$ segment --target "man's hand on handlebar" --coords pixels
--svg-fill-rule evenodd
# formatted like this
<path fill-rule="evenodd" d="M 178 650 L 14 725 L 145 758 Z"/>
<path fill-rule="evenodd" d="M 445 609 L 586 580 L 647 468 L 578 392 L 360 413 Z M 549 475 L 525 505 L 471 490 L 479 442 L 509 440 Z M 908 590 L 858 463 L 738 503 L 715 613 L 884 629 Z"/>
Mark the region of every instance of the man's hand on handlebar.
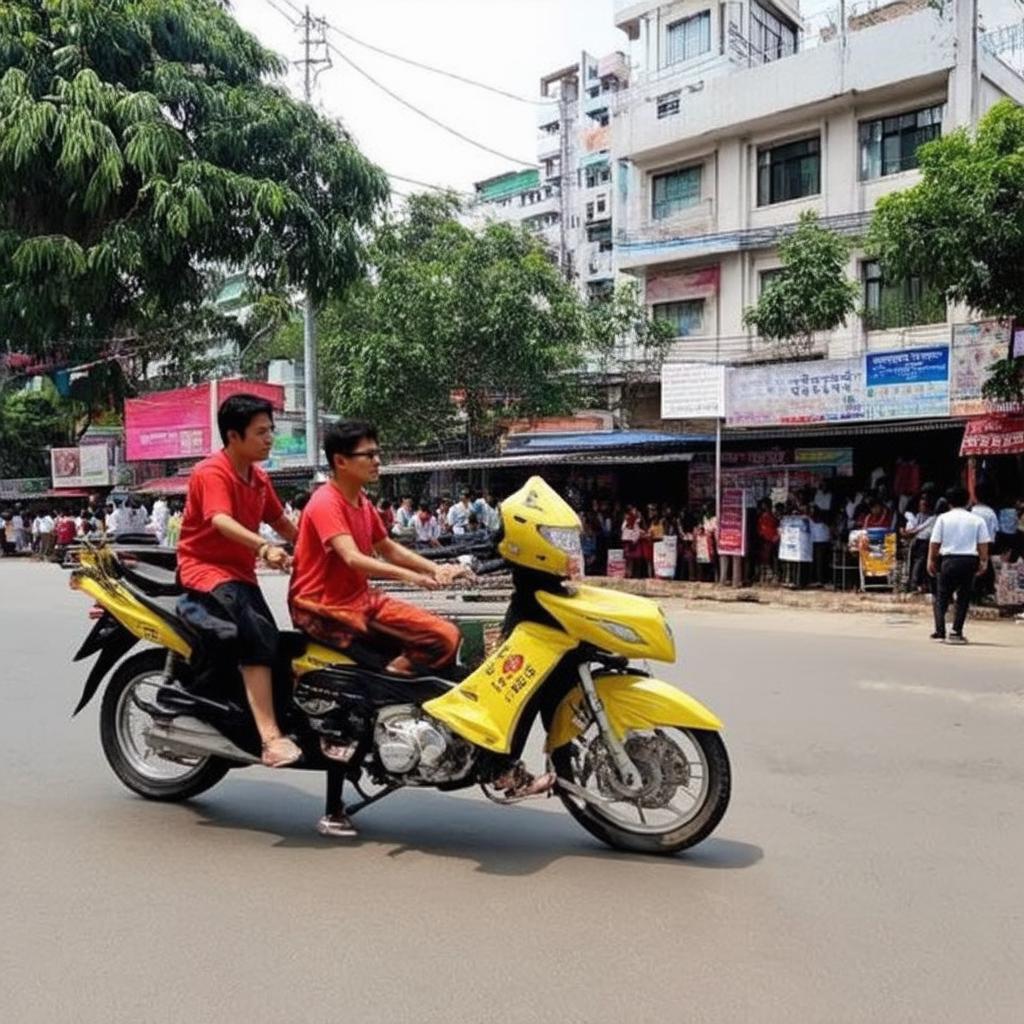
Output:
<path fill-rule="evenodd" d="M 410 578 L 411 582 L 425 590 L 434 591 L 441 589 L 443 584 L 439 581 L 436 575 L 428 573 L 417 573 L 413 572 Z"/>
<path fill-rule="evenodd" d="M 273 545 L 268 545 L 262 555 L 264 563 L 270 567 L 285 572 L 290 570 L 292 562 L 291 558 L 284 548 Z"/>
<path fill-rule="evenodd" d="M 471 570 L 466 566 L 459 564 L 444 564 L 435 566 L 434 577 L 440 587 L 445 587 L 449 586 L 456 580 L 462 578 L 470 578 L 472 574 Z"/>

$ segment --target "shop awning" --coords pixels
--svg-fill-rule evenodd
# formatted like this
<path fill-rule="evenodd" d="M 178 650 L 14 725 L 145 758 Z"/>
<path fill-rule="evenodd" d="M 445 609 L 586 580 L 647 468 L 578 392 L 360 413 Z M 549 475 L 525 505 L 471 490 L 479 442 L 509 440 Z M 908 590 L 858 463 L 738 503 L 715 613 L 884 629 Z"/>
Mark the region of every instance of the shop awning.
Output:
<path fill-rule="evenodd" d="M 381 476 L 483 468 L 542 467 L 552 465 L 624 465 L 689 462 L 693 459 L 694 452 L 680 450 L 672 452 L 625 453 L 609 452 L 567 452 L 519 454 L 512 455 L 386 464 L 381 468 Z"/>
<path fill-rule="evenodd" d="M 986 456 L 1024 454 L 1024 415 L 993 414 L 968 421 L 960 451 L 961 456 Z"/>
<path fill-rule="evenodd" d="M 567 452 L 582 453 L 603 450 L 618 452 L 624 450 L 682 448 L 689 445 L 714 443 L 714 435 L 684 435 L 650 431 L 636 431 L 614 430 L 582 433 L 535 433 L 513 434 L 507 436 L 505 450 L 509 455 L 527 452 Z"/>
<path fill-rule="evenodd" d="M 130 489 L 132 493 L 144 494 L 183 495 L 187 493 L 189 480 L 188 475 L 182 476 L 178 476 L 154 478 Z"/>
<path fill-rule="evenodd" d="M 62 498 L 73 499 L 90 498 L 96 492 L 93 490 L 88 490 L 80 488 L 55 488 L 25 496 L 27 499 L 46 498 Z"/>
<path fill-rule="evenodd" d="M 837 442 L 844 437 L 891 434 L 920 433 L 962 428 L 967 421 L 963 418 L 946 418 L 939 419 L 798 425 L 766 428 L 726 428 L 723 432 L 723 441 L 730 442 L 750 440 L 779 440 L 797 438 L 819 438 Z"/>

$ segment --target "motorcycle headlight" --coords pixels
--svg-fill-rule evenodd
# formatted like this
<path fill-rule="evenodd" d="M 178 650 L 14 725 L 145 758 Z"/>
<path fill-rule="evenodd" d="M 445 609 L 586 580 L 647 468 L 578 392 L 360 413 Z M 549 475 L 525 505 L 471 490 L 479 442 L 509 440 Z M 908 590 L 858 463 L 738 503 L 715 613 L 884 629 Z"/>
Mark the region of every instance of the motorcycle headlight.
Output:
<path fill-rule="evenodd" d="M 634 644 L 641 642 L 641 636 L 631 627 L 618 622 L 607 620 L 598 620 L 597 624 L 604 630 L 625 643 Z"/>
<path fill-rule="evenodd" d="M 540 526 L 539 531 L 542 537 L 555 547 L 569 555 L 578 555 L 582 553 L 580 532 L 579 528 L 557 528 Z"/>

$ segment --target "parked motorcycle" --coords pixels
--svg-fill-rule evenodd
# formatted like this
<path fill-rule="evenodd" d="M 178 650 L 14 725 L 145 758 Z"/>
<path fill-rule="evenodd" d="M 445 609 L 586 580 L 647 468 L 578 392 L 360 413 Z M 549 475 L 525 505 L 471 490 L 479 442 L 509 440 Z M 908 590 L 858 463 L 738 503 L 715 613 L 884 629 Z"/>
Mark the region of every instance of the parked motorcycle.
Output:
<path fill-rule="evenodd" d="M 542 478 L 534 477 L 501 505 L 501 523 L 491 560 L 476 563 L 479 573 L 511 570 L 513 590 L 499 644 L 478 667 L 401 679 L 383 671 L 393 652 L 354 645 L 336 650 L 293 631 L 284 631 L 274 675 L 275 704 L 280 723 L 304 751 L 297 768 L 326 772 L 328 814 L 338 812 L 345 780 L 354 785 L 360 800 L 344 808 L 350 816 L 399 789 L 422 787 L 451 790 L 477 785 L 496 803 L 515 803 L 492 784 L 517 761 L 538 717 L 544 729 L 549 767 L 558 775 L 555 790 L 570 814 L 593 835 L 616 849 L 669 855 L 699 843 L 714 830 L 728 808 L 731 770 L 717 717 L 702 704 L 632 663 L 633 658 L 675 661 L 675 645 L 669 625 L 655 601 L 577 582 L 582 565 L 578 516 Z M 111 769 L 128 788 L 148 799 L 179 802 L 208 790 L 230 770 L 260 763 L 260 743 L 244 694 L 230 622 L 199 623 L 187 614 L 173 571 L 142 562 L 115 547 L 87 544 L 78 550 L 70 585 L 95 600 L 96 624 L 74 659 L 97 655 L 74 714 L 86 707 L 110 672 L 100 711 L 100 740 Z M 349 753 L 345 764 L 323 756 L 321 740 Z M 141 640 L 148 648 L 129 654 Z"/>

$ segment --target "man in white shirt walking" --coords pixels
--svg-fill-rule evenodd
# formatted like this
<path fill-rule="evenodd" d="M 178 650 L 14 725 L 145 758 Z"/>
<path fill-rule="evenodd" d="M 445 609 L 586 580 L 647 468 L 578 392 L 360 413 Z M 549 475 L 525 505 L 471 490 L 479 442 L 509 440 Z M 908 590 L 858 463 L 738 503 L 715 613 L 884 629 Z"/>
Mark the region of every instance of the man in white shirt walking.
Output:
<path fill-rule="evenodd" d="M 956 607 L 953 626 L 948 638 L 948 643 L 961 644 L 966 643 L 963 631 L 975 577 L 984 573 L 988 566 L 989 547 L 992 540 L 984 520 L 966 509 L 968 498 L 966 490 L 959 486 L 951 489 L 946 495 L 952 509 L 938 517 L 932 530 L 929 547 L 928 571 L 931 576 L 938 576 L 937 592 L 934 604 L 935 628 L 931 639 L 946 641 L 946 613 L 955 593 Z"/>

